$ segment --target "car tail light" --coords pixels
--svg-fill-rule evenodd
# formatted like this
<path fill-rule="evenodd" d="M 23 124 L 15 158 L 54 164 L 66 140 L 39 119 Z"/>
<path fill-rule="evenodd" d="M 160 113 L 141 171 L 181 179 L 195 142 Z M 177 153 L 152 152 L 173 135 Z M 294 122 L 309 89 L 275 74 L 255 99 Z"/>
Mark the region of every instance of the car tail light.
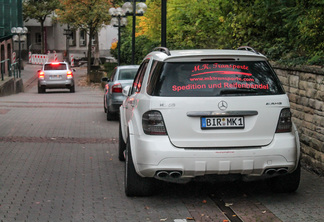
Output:
<path fill-rule="evenodd" d="M 43 79 L 44 79 L 45 75 L 44 77 L 44 72 L 43 71 L 39 72 L 38 77 L 38 78 Z"/>
<path fill-rule="evenodd" d="M 120 83 L 113 85 L 112 88 L 112 93 L 122 93 L 122 87 Z"/>
<path fill-rule="evenodd" d="M 52 65 L 59 65 L 61 63 L 57 62 L 53 62 L 53 63 L 50 64 Z"/>
<path fill-rule="evenodd" d="M 278 133 L 291 132 L 292 128 L 292 126 L 291 113 L 289 108 L 284 108 L 286 109 L 282 109 L 280 114 L 277 126 L 276 133 Z"/>
<path fill-rule="evenodd" d="M 159 111 L 149 111 L 145 113 L 144 113 L 142 118 L 142 122 L 144 133 L 150 135 L 167 135 L 167 133 L 166 129 L 162 115 Z"/>
<path fill-rule="evenodd" d="M 73 78 L 73 73 L 71 71 L 67 71 L 67 78 Z"/>

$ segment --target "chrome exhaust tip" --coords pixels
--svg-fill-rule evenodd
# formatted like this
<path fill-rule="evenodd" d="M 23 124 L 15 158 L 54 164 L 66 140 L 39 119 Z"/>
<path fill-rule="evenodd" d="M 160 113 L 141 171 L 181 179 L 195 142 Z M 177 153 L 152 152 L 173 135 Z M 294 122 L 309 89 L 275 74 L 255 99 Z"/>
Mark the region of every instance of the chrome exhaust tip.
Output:
<path fill-rule="evenodd" d="M 176 178 L 174 179 L 179 178 L 181 177 L 181 172 L 177 171 L 173 171 L 169 173 L 169 176 L 172 178 Z"/>
<path fill-rule="evenodd" d="M 266 174 L 270 176 L 277 175 L 282 175 L 288 173 L 288 169 L 286 168 L 272 168 L 265 170 L 264 174 Z"/>
<path fill-rule="evenodd" d="M 159 171 L 159 173 L 158 171 L 156 175 L 161 178 L 165 178 L 169 176 L 169 173 L 166 171 Z"/>
<path fill-rule="evenodd" d="M 270 175 L 274 175 L 277 171 L 278 170 L 272 169 L 267 169 L 265 172 L 265 174 Z"/>
<path fill-rule="evenodd" d="M 277 170 L 277 172 L 280 176 L 281 175 L 288 173 L 288 170 L 285 168 L 281 168 Z"/>
<path fill-rule="evenodd" d="M 182 172 L 180 171 L 157 171 L 156 173 L 156 177 L 163 179 L 177 179 L 181 177 L 182 176 Z"/>

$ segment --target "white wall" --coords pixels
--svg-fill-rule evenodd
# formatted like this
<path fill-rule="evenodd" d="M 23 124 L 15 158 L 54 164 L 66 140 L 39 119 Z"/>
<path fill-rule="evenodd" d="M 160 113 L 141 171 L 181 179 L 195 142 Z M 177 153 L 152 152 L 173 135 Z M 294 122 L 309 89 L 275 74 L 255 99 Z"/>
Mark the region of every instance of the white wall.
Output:
<path fill-rule="evenodd" d="M 108 25 L 102 28 L 100 33 L 99 34 L 99 43 L 100 55 L 106 56 L 110 56 L 110 52 L 111 43 L 118 39 L 118 28 Z M 102 54 L 103 53 L 105 54 Z"/>
<path fill-rule="evenodd" d="M 54 49 L 58 52 L 64 52 L 66 49 L 66 37 L 67 36 L 63 35 L 64 31 L 67 27 L 67 25 L 62 25 L 57 23 L 53 23 L 46 27 L 47 31 L 47 43 L 48 49 L 52 52 Z M 101 56 L 110 56 L 110 51 L 111 43 L 117 39 L 118 29 L 109 25 L 104 25 L 99 34 L 99 48 Z M 87 53 L 87 46 L 79 46 L 79 30 L 76 33 L 76 46 L 70 46 L 69 51 L 77 57 L 84 57 L 84 52 Z M 30 43 L 33 44 L 35 43 L 35 33 L 40 31 L 40 24 L 34 21 L 30 20 L 24 24 L 29 30 Z M 89 37 L 87 37 L 87 42 L 88 44 Z"/>

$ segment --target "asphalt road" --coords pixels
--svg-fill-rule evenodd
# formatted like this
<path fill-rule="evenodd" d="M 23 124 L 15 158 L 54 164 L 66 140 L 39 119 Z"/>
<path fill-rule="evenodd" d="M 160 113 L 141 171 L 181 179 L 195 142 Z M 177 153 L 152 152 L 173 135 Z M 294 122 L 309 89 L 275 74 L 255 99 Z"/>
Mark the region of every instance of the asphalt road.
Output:
<path fill-rule="evenodd" d="M 37 94 L 35 72 L 39 67 L 27 65 L 22 74 L 26 88 L 24 93 L 0 98 L 0 221 L 99 221 L 118 222 L 123 221 L 148 222 L 173 221 L 177 222 L 192 221 L 279 221 L 295 222 L 300 221 L 324 221 L 324 178 L 303 170 L 301 185 L 297 192 L 292 194 L 273 194 L 263 182 L 220 182 L 214 183 L 202 182 L 194 182 L 187 184 L 176 184 L 160 183 L 156 195 L 143 198 L 129 198 L 125 196 L 123 186 L 124 164 L 118 160 L 118 121 L 107 122 L 103 107 L 103 90 L 99 87 L 77 85 L 75 94 L 65 90 L 50 90 L 45 94 Z M 77 68 L 76 78 L 79 83 L 85 73 L 85 68 Z"/>

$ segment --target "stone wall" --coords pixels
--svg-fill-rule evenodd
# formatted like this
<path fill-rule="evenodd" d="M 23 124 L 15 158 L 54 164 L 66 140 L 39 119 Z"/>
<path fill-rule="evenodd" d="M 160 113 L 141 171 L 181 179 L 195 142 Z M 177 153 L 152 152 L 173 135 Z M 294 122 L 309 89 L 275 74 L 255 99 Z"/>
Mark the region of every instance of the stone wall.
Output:
<path fill-rule="evenodd" d="M 4 82 L 3 80 L 2 82 L 0 78 L 0 98 L 2 96 L 6 96 L 17 93 L 23 92 L 24 90 L 23 82 L 21 78 L 16 78 L 16 79 L 13 77 L 5 77 Z"/>
<path fill-rule="evenodd" d="M 302 154 L 302 162 L 305 167 L 309 167 L 314 171 L 320 174 L 324 175 L 324 69 L 315 67 L 290 68 L 272 64 L 286 91 L 289 97 L 291 105 L 291 109 L 293 114 L 293 120 L 298 128 L 300 138 Z"/>

